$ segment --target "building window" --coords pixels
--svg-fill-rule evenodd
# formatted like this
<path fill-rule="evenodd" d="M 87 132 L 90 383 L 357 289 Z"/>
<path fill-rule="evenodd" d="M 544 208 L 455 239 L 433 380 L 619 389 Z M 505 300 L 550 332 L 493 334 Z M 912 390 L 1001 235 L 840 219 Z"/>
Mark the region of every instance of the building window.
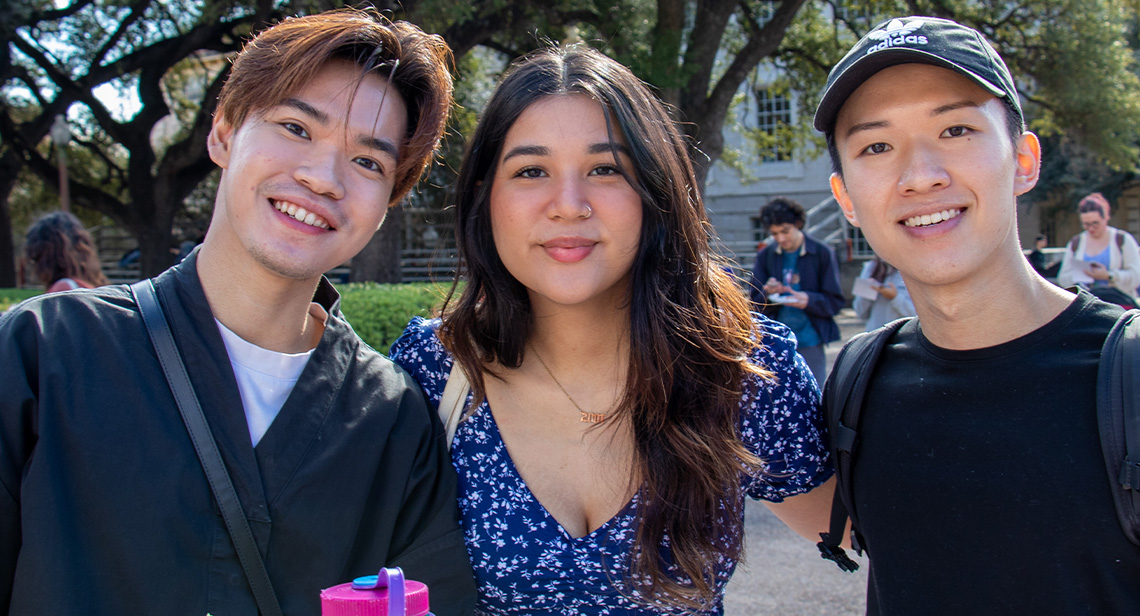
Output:
<path fill-rule="evenodd" d="M 867 241 L 860 228 L 845 223 L 846 232 L 846 242 L 850 248 L 850 258 L 859 259 L 869 259 L 874 257 L 875 253 Z"/>
<path fill-rule="evenodd" d="M 761 148 L 760 156 L 762 162 L 785 161 L 792 159 L 791 152 L 786 144 L 782 148 L 779 144 L 781 128 L 792 124 L 792 107 L 790 98 L 782 94 L 775 94 L 766 88 L 756 90 L 756 95 L 758 107 L 758 129 L 772 138 L 771 146 Z"/>

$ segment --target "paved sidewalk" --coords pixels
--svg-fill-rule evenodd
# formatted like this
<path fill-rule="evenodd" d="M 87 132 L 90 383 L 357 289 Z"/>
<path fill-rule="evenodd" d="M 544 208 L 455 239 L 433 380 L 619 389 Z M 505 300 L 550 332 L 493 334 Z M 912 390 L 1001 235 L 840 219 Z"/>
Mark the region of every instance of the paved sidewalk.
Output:
<path fill-rule="evenodd" d="M 843 573 L 832 562 L 823 560 L 814 544 L 792 532 L 760 502 L 749 501 L 746 510 L 746 561 L 738 567 L 726 590 L 725 605 L 726 616 L 860 616 L 865 613 L 866 573 L 866 559 L 852 555 L 861 567 L 856 573 Z"/>
<path fill-rule="evenodd" d="M 821 559 L 815 544 L 798 536 L 781 523 L 762 503 L 749 501 L 746 510 L 746 562 L 739 567 L 727 588 L 725 603 L 726 616 L 860 616 L 865 613 L 866 575 L 866 558 L 855 557 L 862 567 L 856 573 L 843 573 L 832 562 Z M 837 316 L 843 341 L 862 331 L 865 324 L 848 307 Z M 843 343 L 830 344 L 827 352 L 829 368 Z"/>

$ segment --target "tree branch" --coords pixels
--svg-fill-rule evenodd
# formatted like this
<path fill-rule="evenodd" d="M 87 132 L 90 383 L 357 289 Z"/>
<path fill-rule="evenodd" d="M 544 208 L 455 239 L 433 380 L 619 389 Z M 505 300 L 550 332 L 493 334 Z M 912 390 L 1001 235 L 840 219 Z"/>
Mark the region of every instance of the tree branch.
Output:
<path fill-rule="evenodd" d="M 784 0 L 771 19 L 756 35 L 752 36 L 741 51 L 737 54 L 724 74 L 714 87 L 707 100 L 707 108 L 716 110 L 727 109 L 740 86 L 763 58 L 771 56 L 775 53 L 784 37 L 786 30 L 806 0 Z"/>
<path fill-rule="evenodd" d="M 127 209 L 121 201 L 114 197 L 89 185 L 80 183 L 73 179 L 68 182 L 69 191 L 74 201 L 83 206 L 105 214 L 116 219 L 122 220 L 127 213 Z M 58 181 L 58 169 L 54 163 L 46 159 L 35 150 L 26 150 L 24 158 L 26 167 L 42 181 L 49 186 L 55 186 Z"/>
<path fill-rule="evenodd" d="M 80 101 L 89 107 L 96 119 L 114 140 L 124 142 L 128 136 L 122 132 L 122 126 L 113 119 L 102 104 L 94 96 L 90 88 L 84 88 L 75 82 L 46 57 L 39 48 L 33 46 L 18 34 L 13 40 L 14 45 L 44 70 L 48 77 L 61 90 L 54 103 L 65 108 L 73 101 Z"/>
<path fill-rule="evenodd" d="M 131 11 L 120 23 L 116 31 L 112 33 L 104 43 L 91 57 L 90 65 L 98 65 L 103 59 L 125 34 L 128 28 L 139 20 L 144 14 L 146 9 L 150 4 L 151 0 L 138 0 L 132 6 Z"/>
<path fill-rule="evenodd" d="M 78 0 L 65 7 L 58 9 L 52 9 L 44 11 L 33 11 L 29 16 L 28 24 L 33 24 L 42 21 L 53 21 L 69 17 L 92 4 L 94 0 Z"/>
<path fill-rule="evenodd" d="M 682 113 L 689 119 L 699 116 L 699 110 L 703 108 L 708 92 L 715 60 L 727 25 L 735 6 L 735 0 L 698 0 L 696 19 L 693 29 L 689 34 L 688 46 L 683 61 L 683 66 L 686 71 L 692 71 L 681 92 L 679 103 Z"/>

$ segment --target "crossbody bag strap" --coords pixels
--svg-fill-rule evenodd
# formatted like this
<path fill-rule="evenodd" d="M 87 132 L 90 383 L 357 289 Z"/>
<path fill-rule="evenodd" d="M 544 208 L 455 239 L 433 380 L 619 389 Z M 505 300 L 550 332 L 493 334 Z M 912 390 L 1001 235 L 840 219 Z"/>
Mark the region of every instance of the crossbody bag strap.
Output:
<path fill-rule="evenodd" d="M 470 390 L 469 381 L 465 372 L 457 361 L 455 361 L 448 377 L 438 409 L 439 417 L 445 428 L 447 448 L 451 448 L 455 432 L 462 417 L 464 404 Z"/>
<path fill-rule="evenodd" d="M 281 616 L 282 612 L 268 575 L 239 500 L 186 371 L 160 304 L 152 281 L 148 279 L 130 285 L 162 368 L 220 511 L 261 614 L 265 616 Z"/>

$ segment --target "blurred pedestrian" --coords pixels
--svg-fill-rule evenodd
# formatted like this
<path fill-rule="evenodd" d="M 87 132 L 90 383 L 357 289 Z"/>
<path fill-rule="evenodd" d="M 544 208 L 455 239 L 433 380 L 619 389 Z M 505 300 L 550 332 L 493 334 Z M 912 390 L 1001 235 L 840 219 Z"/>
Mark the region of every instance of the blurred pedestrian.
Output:
<path fill-rule="evenodd" d="M 1048 245 L 1048 237 L 1044 234 L 1038 234 L 1035 239 L 1035 243 L 1034 248 L 1027 257 L 1034 270 L 1040 275 L 1048 279 L 1055 279 L 1059 271 L 1061 263 L 1059 262 L 1050 263 L 1050 257 L 1043 251 Z"/>
<path fill-rule="evenodd" d="M 865 328 L 870 331 L 899 318 L 915 316 L 915 307 L 901 275 L 897 269 L 877 256 L 865 264 L 854 286 L 853 308 L 857 315 L 866 321 Z"/>
<path fill-rule="evenodd" d="M 1101 193 L 1092 193 L 1081 200 L 1078 207 L 1081 223 L 1084 231 L 1073 237 L 1068 244 L 1057 279 L 1059 286 L 1066 287 L 1080 283 L 1085 285 L 1095 292 L 1099 288 L 1115 288 L 1131 298 L 1140 284 L 1140 249 L 1135 238 L 1129 233 L 1108 225 L 1110 205 Z"/>
<path fill-rule="evenodd" d="M 32 264 L 36 276 L 49 293 L 80 288 L 91 288 L 108 284 L 101 267 L 93 238 L 74 214 L 62 211 L 56 211 L 43 216 L 30 226 L 26 236 L 24 252 L 26 257 Z"/>
<path fill-rule="evenodd" d="M 836 256 L 831 248 L 802 232 L 807 218 L 803 206 L 790 199 L 777 196 L 760 209 L 761 227 L 766 229 L 774 240 L 757 253 L 751 284 L 751 298 L 755 305 L 779 305 L 775 311 L 766 313 L 789 327 L 796 335 L 799 353 L 803 356 L 818 382 L 822 383 L 826 376 L 825 345 L 841 338 L 834 317 L 844 305 L 845 299 L 841 289 Z"/>

